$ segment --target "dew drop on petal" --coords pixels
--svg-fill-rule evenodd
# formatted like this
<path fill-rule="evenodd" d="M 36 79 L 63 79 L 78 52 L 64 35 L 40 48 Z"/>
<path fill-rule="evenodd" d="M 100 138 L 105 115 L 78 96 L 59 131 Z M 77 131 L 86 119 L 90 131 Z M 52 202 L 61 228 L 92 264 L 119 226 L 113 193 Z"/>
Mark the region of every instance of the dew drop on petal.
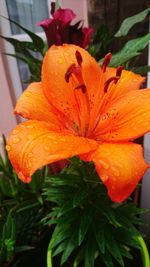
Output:
<path fill-rule="evenodd" d="M 6 145 L 6 149 L 8 153 L 11 149 L 12 148 L 8 145 Z"/>
<path fill-rule="evenodd" d="M 13 136 L 14 135 L 19 133 L 19 130 L 18 129 L 14 129 L 12 132 Z"/>
<path fill-rule="evenodd" d="M 112 170 L 112 174 L 117 177 L 121 176 L 120 175 L 120 172 L 119 171 L 116 167 L 112 167 L 111 170 Z"/>
<path fill-rule="evenodd" d="M 60 57 L 58 60 L 58 63 L 61 64 L 64 62 L 63 58 Z"/>
<path fill-rule="evenodd" d="M 31 96 L 32 93 L 30 92 L 26 92 L 24 93 L 25 95 L 26 96 L 28 97 Z"/>
<path fill-rule="evenodd" d="M 20 142 L 20 138 L 16 137 L 12 139 L 14 140 L 12 141 L 15 145 L 16 144 Z"/>
<path fill-rule="evenodd" d="M 18 173 L 18 177 L 24 182 L 29 183 L 31 181 L 31 177 L 25 177 L 25 176 L 21 171 L 19 172 Z"/>
<path fill-rule="evenodd" d="M 106 170 L 110 169 L 109 168 L 109 164 L 102 160 L 99 160 L 100 165 L 102 165 L 102 167 Z"/>
<path fill-rule="evenodd" d="M 35 127 L 32 125 L 27 125 L 28 130 L 29 129 L 33 129 Z"/>
<path fill-rule="evenodd" d="M 50 147 L 48 146 L 44 146 L 44 149 L 47 151 L 51 150 L 50 149 Z"/>

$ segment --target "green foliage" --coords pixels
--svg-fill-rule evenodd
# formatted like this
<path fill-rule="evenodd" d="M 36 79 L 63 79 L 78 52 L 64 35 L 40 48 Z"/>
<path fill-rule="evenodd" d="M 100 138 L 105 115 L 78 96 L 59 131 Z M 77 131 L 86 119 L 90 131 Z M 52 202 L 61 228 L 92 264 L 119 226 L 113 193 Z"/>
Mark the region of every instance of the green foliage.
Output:
<path fill-rule="evenodd" d="M 133 16 L 126 18 L 122 23 L 120 27 L 120 28 L 115 35 L 115 37 L 117 37 L 126 36 L 131 28 L 136 24 L 143 21 L 148 14 L 149 14 L 150 10 L 150 8 L 148 8 L 143 11 Z"/>
<path fill-rule="evenodd" d="M 82 261 L 82 266 L 89 267 L 95 266 L 96 262 L 99 262 L 100 266 L 104 266 L 103 263 L 108 267 L 119 266 L 125 266 L 124 262 L 124 258 L 132 259 L 132 248 L 139 249 L 139 245 L 136 238 L 139 233 L 136 227 L 141 221 L 138 216 L 138 214 L 144 211 L 139 209 L 132 203 L 115 204 L 111 202 L 107 195 L 106 189 L 105 189 L 94 170 L 94 166 L 91 164 L 84 163 L 76 158 L 71 159 L 70 166 L 59 174 L 52 176 L 47 176 L 45 181 L 44 196 L 46 200 L 53 203 L 53 208 L 45 217 L 42 221 L 44 225 L 53 225 L 54 229 L 48 248 L 54 258 L 58 255 L 60 255 L 60 265 L 66 264 L 68 260 L 73 261 L 73 267 L 78 267 Z"/>
<path fill-rule="evenodd" d="M 16 253 L 28 250 L 33 248 L 38 239 L 39 233 L 43 232 L 43 227 L 40 226 L 39 223 L 44 213 L 43 199 L 41 195 L 41 190 L 46 172 L 45 173 L 45 169 L 38 171 L 33 177 L 32 183 L 30 185 L 26 185 L 19 181 L 14 171 L 8 158 L 8 155 L 5 146 L 6 142 L 3 136 L 4 145 L 3 150 L 3 155 L 4 156 L 0 155 L 0 264 L 11 261 Z"/>
<path fill-rule="evenodd" d="M 140 55 L 141 51 L 147 46 L 150 40 L 150 33 L 147 34 L 141 37 L 128 41 L 120 51 L 113 55 L 112 59 L 110 63 L 110 66 L 117 67 L 118 65 L 122 65 L 130 60 L 135 57 L 139 55 Z"/>
<path fill-rule="evenodd" d="M 41 70 L 42 60 L 45 53 L 47 49 L 47 46 L 42 39 L 36 34 L 21 26 L 21 25 L 14 21 L 10 19 L 8 19 L 10 22 L 14 24 L 22 30 L 30 37 L 31 41 L 19 41 L 18 39 L 7 37 L 0 35 L 0 37 L 4 39 L 14 46 L 14 48 L 16 53 L 14 54 L 6 53 L 6 55 L 12 56 L 23 61 L 28 65 L 31 75 L 30 80 L 25 82 L 40 81 L 41 79 Z"/>

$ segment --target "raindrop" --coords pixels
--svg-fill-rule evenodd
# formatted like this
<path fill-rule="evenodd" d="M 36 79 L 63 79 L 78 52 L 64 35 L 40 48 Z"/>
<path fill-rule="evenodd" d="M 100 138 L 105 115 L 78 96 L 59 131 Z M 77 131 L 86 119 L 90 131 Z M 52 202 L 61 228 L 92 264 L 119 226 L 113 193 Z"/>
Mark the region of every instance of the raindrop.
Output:
<path fill-rule="evenodd" d="M 13 136 L 14 135 L 19 133 L 19 130 L 15 129 L 12 131 Z"/>
<path fill-rule="evenodd" d="M 8 153 L 11 149 L 12 148 L 8 145 L 6 145 L 6 149 Z"/>
<path fill-rule="evenodd" d="M 28 97 L 31 96 L 32 93 L 30 92 L 26 92 L 24 93 L 25 95 L 26 96 Z"/>
<path fill-rule="evenodd" d="M 99 160 L 100 165 L 102 165 L 102 166 L 105 170 L 109 169 L 109 164 L 102 160 Z"/>
<path fill-rule="evenodd" d="M 59 64 L 63 64 L 64 62 L 65 61 L 61 58 L 59 58 L 58 61 Z"/>
<path fill-rule="evenodd" d="M 44 149 L 47 151 L 51 150 L 50 149 L 50 147 L 48 146 L 44 146 Z"/>
<path fill-rule="evenodd" d="M 13 143 L 15 144 L 19 143 L 20 139 L 20 138 L 17 137 L 13 139 Z"/>
<path fill-rule="evenodd" d="M 35 127 L 32 125 L 27 125 L 28 130 L 29 129 L 33 129 Z"/>
<path fill-rule="evenodd" d="M 112 174 L 117 177 L 121 176 L 120 175 L 120 172 L 119 171 L 116 167 L 112 167 L 111 170 L 112 170 Z"/>

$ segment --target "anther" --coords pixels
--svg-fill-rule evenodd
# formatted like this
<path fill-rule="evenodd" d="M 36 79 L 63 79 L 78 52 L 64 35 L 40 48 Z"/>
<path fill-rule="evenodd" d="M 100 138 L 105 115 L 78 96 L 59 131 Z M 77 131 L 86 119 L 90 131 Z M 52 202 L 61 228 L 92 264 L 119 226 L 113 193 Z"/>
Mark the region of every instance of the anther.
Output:
<path fill-rule="evenodd" d="M 81 84 L 74 88 L 75 89 L 81 89 L 83 94 L 85 94 L 87 89 L 86 88 L 85 84 Z"/>
<path fill-rule="evenodd" d="M 67 83 L 68 83 L 71 75 L 75 67 L 76 67 L 75 64 L 71 64 L 67 71 L 66 71 L 65 75 L 65 79 Z"/>
<path fill-rule="evenodd" d="M 107 93 L 108 89 L 109 86 L 111 82 L 114 82 L 116 84 L 118 81 L 120 77 L 119 76 L 115 76 L 110 78 L 105 82 L 104 88 L 104 92 Z"/>
<path fill-rule="evenodd" d="M 103 61 L 102 66 L 102 71 L 105 72 L 108 65 L 109 64 L 112 57 L 112 55 L 113 54 L 110 53 L 106 54 L 106 55 Z"/>
<path fill-rule="evenodd" d="M 78 63 L 79 66 L 81 66 L 83 60 L 81 55 L 79 51 L 77 50 L 75 53 L 76 59 Z"/>
<path fill-rule="evenodd" d="M 116 70 L 116 75 L 117 77 L 121 77 L 122 72 L 123 68 L 122 66 L 118 66 Z"/>

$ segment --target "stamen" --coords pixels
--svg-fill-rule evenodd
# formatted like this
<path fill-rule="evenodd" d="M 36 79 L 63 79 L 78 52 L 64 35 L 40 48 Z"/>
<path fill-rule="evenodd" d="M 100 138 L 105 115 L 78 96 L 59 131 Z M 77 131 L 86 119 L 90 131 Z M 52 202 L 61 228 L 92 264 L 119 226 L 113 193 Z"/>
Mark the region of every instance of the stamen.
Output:
<path fill-rule="evenodd" d="M 109 86 L 111 82 L 114 82 L 116 84 L 118 81 L 120 77 L 119 76 L 115 76 L 110 78 L 105 82 L 104 87 L 104 92 L 107 93 L 108 89 Z"/>
<path fill-rule="evenodd" d="M 102 64 L 102 71 L 105 72 L 108 65 L 109 64 L 112 57 L 112 55 L 113 54 L 110 53 L 106 54 L 106 55 Z"/>
<path fill-rule="evenodd" d="M 79 66 L 81 66 L 83 60 L 81 55 L 79 51 L 77 50 L 75 53 L 76 59 L 78 63 Z"/>
<path fill-rule="evenodd" d="M 73 64 L 72 63 L 66 72 L 65 75 L 65 79 L 68 84 L 70 77 L 73 72 L 73 71 L 76 66 L 74 63 Z"/>
<path fill-rule="evenodd" d="M 116 70 L 116 76 L 120 78 L 122 73 L 123 67 L 122 66 L 118 66 Z"/>
<path fill-rule="evenodd" d="M 81 89 L 83 94 L 85 94 L 87 89 L 86 88 L 85 84 L 80 84 L 82 85 L 79 85 L 73 89 Z"/>

